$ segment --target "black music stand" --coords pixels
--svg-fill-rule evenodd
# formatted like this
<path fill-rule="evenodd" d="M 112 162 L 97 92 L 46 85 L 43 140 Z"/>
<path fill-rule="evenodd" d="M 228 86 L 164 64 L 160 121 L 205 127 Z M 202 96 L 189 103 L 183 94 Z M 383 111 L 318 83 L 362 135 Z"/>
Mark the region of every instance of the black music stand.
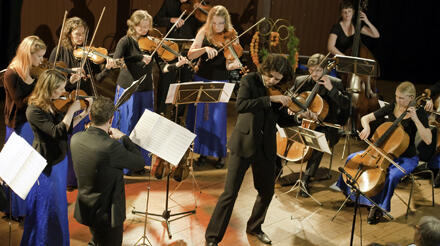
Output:
<path fill-rule="evenodd" d="M 144 80 L 146 78 L 147 74 L 145 74 L 137 80 L 133 81 L 131 85 L 127 88 L 124 91 L 118 98 L 117 102 L 115 104 L 115 110 L 117 109 L 130 98 L 133 93 L 136 92 L 136 91 L 139 86 Z"/>
<path fill-rule="evenodd" d="M 306 147 L 309 147 L 319 151 L 324 152 L 331 154 L 331 152 L 326 139 L 325 134 L 320 132 L 314 131 L 310 129 L 299 126 L 292 127 L 284 128 L 285 136 L 286 134 L 287 141 L 286 151 L 288 151 L 287 147 L 291 148 L 290 147 L 293 142 L 297 142 L 303 144 L 303 152 L 302 156 L 304 157 Z M 281 194 L 286 194 L 298 189 L 298 192 L 296 196 L 297 198 L 300 190 L 304 192 L 317 203 L 322 207 L 322 203 L 315 199 L 312 195 L 308 193 L 302 180 L 302 173 L 303 173 L 302 169 L 304 162 L 302 158 L 300 169 L 300 173 L 299 177 L 293 186 L 287 191 Z"/>
<path fill-rule="evenodd" d="M 355 201 L 353 217 L 352 223 L 352 227 L 350 241 L 350 246 L 352 246 L 353 245 L 354 233 L 356 221 L 357 213 L 359 205 L 358 203 L 361 195 L 370 201 L 373 205 L 373 207 L 375 207 L 381 210 L 385 215 L 391 219 L 393 219 L 393 218 L 388 212 L 383 209 L 376 203 L 358 188 L 357 179 L 361 176 L 359 175 L 362 169 L 362 165 L 360 165 L 358 169 L 358 171 L 354 178 L 343 169 L 345 168 L 339 167 L 338 169 L 340 172 L 346 176 L 346 180 L 347 185 L 351 188 L 351 192 L 347 196 L 347 197 L 343 203 L 334 216 L 331 220 L 332 222 L 350 197 L 353 192 L 355 193 Z M 362 219 L 361 221 L 361 229 L 362 227 Z M 362 239 L 362 235 L 361 236 L 361 241 Z M 362 241 L 361 244 L 362 246 Z M 361 232 L 362 233 L 362 229 Z"/>

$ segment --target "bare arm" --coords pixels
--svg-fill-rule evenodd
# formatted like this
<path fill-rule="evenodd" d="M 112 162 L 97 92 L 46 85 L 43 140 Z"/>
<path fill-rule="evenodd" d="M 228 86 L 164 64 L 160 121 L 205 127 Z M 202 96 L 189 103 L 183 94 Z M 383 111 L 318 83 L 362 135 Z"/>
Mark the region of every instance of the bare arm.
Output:
<path fill-rule="evenodd" d="M 374 113 L 369 113 L 361 118 L 361 124 L 363 128 L 359 135 L 360 139 L 364 140 L 365 139 L 370 135 L 370 122 L 376 120 L 376 118 L 374 115 Z"/>
<path fill-rule="evenodd" d="M 361 33 L 365 35 L 369 36 L 373 38 L 378 38 L 380 37 L 380 33 L 379 32 L 376 28 L 368 19 L 365 13 L 364 12 L 360 12 L 361 15 L 360 16 L 361 20 L 365 22 L 367 26 L 363 26 L 361 30 Z"/>
<path fill-rule="evenodd" d="M 335 55 L 344 55 L 344 53 L 343 53 L 336 48 L 335 44 L 338 36 L 336 34 L 332 33 L 329 35 L 327 47 L 329 52 L 330 52 Z"/>

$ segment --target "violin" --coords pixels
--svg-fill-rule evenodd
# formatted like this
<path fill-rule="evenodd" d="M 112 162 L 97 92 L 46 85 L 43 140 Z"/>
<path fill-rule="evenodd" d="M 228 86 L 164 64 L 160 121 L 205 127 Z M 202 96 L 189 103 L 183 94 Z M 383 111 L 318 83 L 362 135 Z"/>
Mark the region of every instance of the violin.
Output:
<path fill-rule="evenodd" d="M 230 31 L 224 32 L 216 34 L 213 35 L 212 41 L 213 45 L 219 48 L 223 48 L 223 53 L 226 60 L 232 62 L 235 60 L 239 62 L 240 68 L 240 73 L 243 75 L 247 74 L 249 71 L 245 65 L 244 67 L 239 58 L 242 56 L 243 52 L 243 47 L 238 43 L 240 42 L 230 42 L 233 40 L 237 40 L 237 34 L 234 29 Z"/>
<path fill-rule="evenodd" d="M 200 1 L 194 0 L 189 0 L 186 2 L 181 4 L 181 11 L 185 11 L 190 13 L 186 19 L 185 17 L 185 22 L 193 13 L 195 17 L 195 18 L 201 22 L 204 23 L 206 22 L 208 14 L 212 6 L 204 3 L 204 0 Z"/>
<path fill-rule="evenodd" d="M 68 74 L 76 73 L 71 69 L 67 68 L 67 64 L 65 62 L 61 61 L 57 61 L 55 64 L 55 66 L 51 63 L 45 58 L 44 58 L 42 63 L 38 66 L 34 66 L 30 69 L 30 73 L 31 77 L 36 78 L 38 78 L 41 74 L 42 73 L 48 69 L 55 69 L 61 72 L 66 78 Z"/>
<path fill-rule="evenodd" d="M 92 46 L 88 46 L 86 47 L 79 47 L 73 51 L 73 55 L 78 59 L 82 59 L 85 57 L 89 58 L 94 64 L 100 64 L 104 63 L 107 59 L 113 59 L 115 63 L 115 66 L 120 68 L 122 67 L 126 67 L 123 58 L 115 59 L 111 58 L 108 54 L 108 52 L 106 48 L 100 47 L 97 48 Z"/>
<path fill-rule="evenodd" d="M 86 92 L 80 89 L 78 89 L 70 92 L 66 92 L 59 98 L 52 101 L 52 102 L 56 109 L 60 112 L 67 112 L 67 111 L 71 104 L 77 100 L 80 100 L 81 107 L 82 111 L 88 107 L 88 101 L 83 99 L 88 98 L 93 98 L 92 96 L 88 96 Z"/>

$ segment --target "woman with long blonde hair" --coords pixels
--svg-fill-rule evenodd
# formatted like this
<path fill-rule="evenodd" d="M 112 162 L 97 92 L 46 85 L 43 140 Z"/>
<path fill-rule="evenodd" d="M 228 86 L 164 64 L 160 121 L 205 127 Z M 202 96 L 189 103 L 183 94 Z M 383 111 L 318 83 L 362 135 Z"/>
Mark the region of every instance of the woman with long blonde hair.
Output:
<path fill-rule="evenodd" d="M 370 122 L 388 116 L 385 120 L 392 122 L 401 116 L 403 112 L 408 112 L 400 123 L 404 130 L 409 136 L 409 145 L 405 152 L 393 160 L 402 167 L 406 172 L 406 174 L 393 165 L 389 165 L 388 173 L 385 182 L 384 187 L 380 193 L 370 198 L 374 201 L 382 208 L 387 211 L 391 211 L 391 200 L 395 189 L 401 178 L 413 171 L 418 164 L 419 158 L 416 151 L 415 138 L 417 132 L 425 144 L 431 144 L 432 138 L 432 134 L 429 128 L 427 113 L 421 108 L 418 109 L 410 104 L 416 97 L 416 91 L 415 86 L 410 82 L 406 81 L 399 84 L 395 92 L 395 103 L 391 103 L 381 108 L 376 111 L 366 115 L 361 118 L 361 122 L 363 129 L 358 136 L 363 140 L 370 136 Z M 367 222 L 370 224 L 376 224 L 381 221 L 383 215 L 381 210 L 375 207 L 371 207 Z M 355 195 L 350 192 L 350 188 L 346 185 L 341 176 L 340 177 L 337 184 L 340 187 L 344 194 L 349 195 L 353 201 Z M 359 203 L 370 206 L 373 206 L 367 198 L 360 197 Z M 352 153 L 347 159 L 347 162 L 357 154 L 362 152 Z"/>
<path fill-rule="evenodd" d="M 4 117 L 6 129 L 5 140 L 6 142 L 13 132 L 14 132 L 26 140 L 30 144 L 32 144 L 33 138 L 33 134 L 29 124 L 26 119 L 27 98 L 35 86 L 35 79 L 31 75 L 32 68 L 40 65 L 46 50 L 46 45 L 38 36 L 27 36 L 20 44 L 17 49 L 16 54 L 5 73 L 4 78 L 4 85 L 6 97 L 5 100 Z M 10 215 L 15 219 L 20 219 L 25 216 L 26 210 L 26 202 L 11 191 L 11 206 L 4 209 L 5 214 L 13 213 Z M 2 186 L 8 194 L 10 190 L 6 186 Z"/>
<path fill-rule="evenodd" d="M 66 77 L 57 70 L 49 69 L 41 74 L 38 80 L 34 90 L 30 96 L 26 114 L 34 135 L 33 147 L 46 159 L 47 165 L 30 191 L 26 199 L 27 205 L 27 209 L 21 245 L 69 245 L 70 241 L 68 227 L 67 201 L 66 192 L 67 158 L 66 159 L 68 132 L 89 113 L 90 106 L 79 115 L 75 116 L 75 112 L 81 110 L 79 101 L 74 101 L 69 107 L 65 113 L 59 112 L 54 106 L 53 101 L 61 97 L 65 91 Z M 89 106 L 92 102 L 92 99 L 88 98 Z"/>
<path fill-rule="evenodd" d="M 194 81 L 203 81 L 207 82 L 216 81 L 228 82 L 228 71 L 238 69 L 240 66 L 237 60 L 231 61 L 227 61 L 222 52 L 216 50 L 222 47 L 216 47 L 214 36 L 221 36 L 225 33 L 230 32 L 235 32 L 232 26 L 230 16 L 227 9 L 224 6 L 216 5 L 209 11 L 206 23 L 202 26 L 195 38 L 188 53 L 188 58 L 192 60 L 200 57 L 199 68 L 197 72 L 194 76 Z M 222 168 L 224 165 L 224 159 L 226 156 L 226 126 L 227 118 L 226 103 L 209 103 L 211 104 L 197 103 L 197 113 L 194 105 L 189 105 L 186 122 L 188 128 L 197 134 L 195 141 L 194 151 L 200 155 L 197 164 L 200 165 L 204 163 L 209 155 L 217 158 L 215 168 Z M 196 113 L 197 115 L 196 123 L 193 121 Z M 196 129 L 193 128 L 196 124 Z"/>

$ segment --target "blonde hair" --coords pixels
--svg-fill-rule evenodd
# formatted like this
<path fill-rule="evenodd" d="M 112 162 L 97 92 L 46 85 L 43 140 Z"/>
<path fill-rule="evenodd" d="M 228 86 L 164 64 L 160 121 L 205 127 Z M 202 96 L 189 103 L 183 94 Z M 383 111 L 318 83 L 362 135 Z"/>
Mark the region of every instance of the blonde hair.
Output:
<path fill-rule="evenodd" d="M 308 68 L 319 65 L 323 60 L 326 57 L 323 54 L 317 53 L 313 55 L 309 57 L 309 58 L 307 62 L 307 66 Z"/>
<path fill-rule="evenodd" d="M 39 107 L 47 112 L 54 112 L 55 110 L 51 98 L 56 89 L 58 89 L 62 84 L 66 82 L 66 77 L 62 73 L 57 70 L 53 69 L 48 69 L 42 73 L 39 77 L 35 87 L 29 98 L 28 103 L 30 105 L 34 105 Z"/>
<path fill-rule="evenodd" d="M 84 27 L 84 30 L 87 34 L 88 27 L 86 23 L 81 18 L 77 17 L 74 17 L 67 19 L 65 25 L 64 30 L 61 36 L 61 42 L 62 46 L 70 50 L 73 50 L 74 46 L 72 43 L 71 38 L 71 34 L 75 29 L 80 27 Z"/>
<path fill-rule="evenodd" d="M 149 30 L 153 29 L 152 28 L 152 20 L 153 22 L 151 15 L 145 10 L 136 10 L 127 21 L 128 30 L 127 31 L 127 35 L 133 37 L 137 34 L 136 33 L 135 27 L 143 20 L 148 20 L 150 25 Z"/>
<path fill-rule="evenodd" d="M 414 84 L 408 81 L 404 81 L 397 86 L 396 91 L 398 91 L 403 94 L 409 96 L 413 96 L 415 99 L 416 95 L 416 90 Z"/>
<path fill-rule="evenodd" d="M 233 30 L 235 31 L 232 25 L 230 16 L 228 11 L 224 6 L 220 5 L 216 5 L 210 10 L 208 14 L 206 23 L 202 27 L 205 32 L 205 36 L 210 43 L 212 43 L 214 32 L 212 27 L 213 23 L 213 17 L 216 16 L 223 17 L 225 21 L 225 25 L 224 32 L 228 32 Z"/>
<path fill-rule="evenodd" d="M 21 79 L 25 81 L 29 74 L 29 72 L 32 66 L 32 54 L 33 54 L 42 50 L 46 50 L 46 46 L 44 42 L 37 36 L 29 36 L 24 38 L 18 47 L 15 56 L 12 60 L 8 67 L 15 70 Z"/>

